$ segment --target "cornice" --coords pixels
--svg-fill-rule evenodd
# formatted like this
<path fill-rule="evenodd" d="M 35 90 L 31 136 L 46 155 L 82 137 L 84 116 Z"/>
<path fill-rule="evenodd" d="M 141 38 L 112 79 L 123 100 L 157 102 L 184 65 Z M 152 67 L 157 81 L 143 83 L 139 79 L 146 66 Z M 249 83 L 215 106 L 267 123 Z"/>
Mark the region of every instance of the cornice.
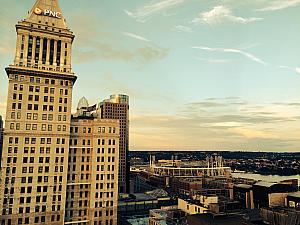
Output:
<path fill-rule="evenodd" d="M 73 73 L 67 73 L 45 70 L 43 70 L 32 68 L 23 67 L 10 65 L 9 67 L 5 68 L 7 75 L 8 76 L 11 74 L 27 75 L 32 76 L 36 76 L 48 78 L 56 78 L 61 79 L 70 80 L 74 82 L 77 80 L 77 76 Z"/>

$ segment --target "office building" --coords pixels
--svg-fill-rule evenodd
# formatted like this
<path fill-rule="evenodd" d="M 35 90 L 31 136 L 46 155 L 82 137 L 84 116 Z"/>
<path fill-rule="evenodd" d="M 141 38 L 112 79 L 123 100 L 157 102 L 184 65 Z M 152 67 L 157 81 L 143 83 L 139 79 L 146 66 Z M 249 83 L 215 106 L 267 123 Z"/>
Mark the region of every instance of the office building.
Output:
<path fill-rule="evenodd" d="M 101 119 L 118 119 L 120 122 L 120 133 L 119 154 L 119 193 L 125 193 L 129 192 L 129 176 L 130 166 L 127 160 L 129 148 L 129 97 L 125 95 L 111 95 L 110 98 L 100 103 L 101 115 Z"/>
<path fill-rule="evenodd" d="M 117 224 L 118 183 L 119 131 L 119 120 L 99 119 L 96 112 L 92 112 L 93 107 L 89 107 L 88 102 L 84 97 L 79 102 L 77 109 L 77 113 L 71 119 L 71 131 L 69 155 L 68 161 L 67 190 L 65 224 L 87 224 L 96 225 L 104 224 L 113 225 Z"/>
<path fill-rule="evenodd" d="M 69 137 L 71 114 L 71 108 L 72 90 L 76 77 L 71 69 L 71 51 L 74 35 L 67 27 L 57 1 L 49 0 L 37 0 L 26 19 L 19 21 L 16 26 L 17 38 L 14 63 L 5 69 L 9 80 L 5 127 L 6 133 L 4 139 L 1 176 L 2 181 L 0 197 L 1 219 L 2 224 L 63 224 L 65 205 L 68 161 Z"/>
<path fill-rule="evenodd" d="M 27 17 L 16 24 L 17 38 L 14 63 L 5 69 L 9 80 L 2 162 L 1 167 L 0 210 L 0 221 L 2 225 L 29 224 L 43 224 L 60 225 L 67 224 L 96 225 L 100 224 L 115 225 L 117 221 L 116 216 L 117 207 L 118 185 L 117 176 L 118 172 L 119 124 L 118 120 L 94 118 L 93 107 L 86 109 L 82 106 L 73 118 L 71 118 L 72 94 L 73 86 L 77 78 L 72 71 L 71 60 L 71 54 L 74 35 L 67 26 L 57 0 L 37 0 Z M 84 99 L 79 105 L 87 105 Z M 85 110 L 86 116 L 80 113 Z"/>
<path fill-rule="evenodd" d="M 0 117 L 0 167 L 1 165 L 2 152 L 3 146 L 3 139 L 4 133 L 3 122 L 1 114 Z"/>

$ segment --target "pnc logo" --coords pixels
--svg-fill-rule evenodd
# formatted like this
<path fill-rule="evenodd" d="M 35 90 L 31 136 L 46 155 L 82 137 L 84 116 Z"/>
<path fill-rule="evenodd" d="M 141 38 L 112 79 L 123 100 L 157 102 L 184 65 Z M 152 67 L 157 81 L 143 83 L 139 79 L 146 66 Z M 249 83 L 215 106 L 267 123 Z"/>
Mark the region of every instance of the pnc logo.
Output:
<path fill-rule="evenodd" d="M 59 12 L 55 12 L 47 9 L 43 10 L 38 7 L 37 6 L 34 10 L 34 13 L 37 15 L 42 15 L 56 18 L 60 19 L 61 17 L 61 13 Z"/>
<path fill-rule="evenodd" d="M 37 6 L 34 10 L 34 13 L 38 15 L 41 15 L 43 11 L 39 8 Z"/>

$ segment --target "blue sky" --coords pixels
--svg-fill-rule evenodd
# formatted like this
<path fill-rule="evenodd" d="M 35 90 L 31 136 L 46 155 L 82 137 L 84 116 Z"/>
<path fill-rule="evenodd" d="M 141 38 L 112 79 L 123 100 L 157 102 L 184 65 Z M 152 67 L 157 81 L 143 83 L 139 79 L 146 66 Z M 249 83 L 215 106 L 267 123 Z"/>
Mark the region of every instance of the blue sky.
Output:
<path fill-rule="evenodd" d="M 195 149 L 282 151 L 297 151 L 300 147 L 300 88 L 300 33 L 299 20 L 300 0 L 145 0 L 102 0 L 63 0 L 60 4 L 68 25 L 76 36 L 73 47 L 73 69 L 79 78 L 75 86 L 73 104 L 75 108 L 79 98 L 83 95 L 89 99 L 91 104 L 101 100 L 114 93 L 125 93 L 131 97 L 131 122 L 130 145 L 132 150 L 147 149 L 176 149 L 197 150 Z M 7 81 L 4 68 L 12 63 L 15 45 L 15 25 L 18 20 L 23 19 L 34 4 L 34 0 L 0 0 L 1 4 L 6 6 L 0 8 L 0 66 L 3 72 L 0 78 L 0 113 L 4 115 L 7 89 Z"/>

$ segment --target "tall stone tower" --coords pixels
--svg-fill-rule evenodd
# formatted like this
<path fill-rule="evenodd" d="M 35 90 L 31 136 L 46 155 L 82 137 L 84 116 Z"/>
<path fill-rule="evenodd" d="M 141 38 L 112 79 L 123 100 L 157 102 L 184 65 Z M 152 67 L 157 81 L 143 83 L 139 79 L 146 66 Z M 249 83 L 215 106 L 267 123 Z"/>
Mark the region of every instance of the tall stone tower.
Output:
<path fill-rule="evenodd" d="M 64 224 L 64 219 L 66 192 L 71 113 L 72 89 L 77 77 L 72 73 L 71 62 L 71 49 L 74 36 L 67 26 L 57 0 L 37 0 L 26 19 L 19 21 L 16 26 L 17 39 L 14 63 L 5 69 L 9 82 L 3 150 L 1 169 L 1 183 L 0 196 L 1 224 L 55 224 L 59 225 Z"/>
<path fill-rule="evenodd" d="M 3 133 L 4 131 L 3 126 L 3 122 L 1 114 L 0 117 L 0 159 L 1 161 L 2 156 L 2 152 L 3 142 Z M 0 161 L 0 166 L 1 166 L 1 162 Z"/>

